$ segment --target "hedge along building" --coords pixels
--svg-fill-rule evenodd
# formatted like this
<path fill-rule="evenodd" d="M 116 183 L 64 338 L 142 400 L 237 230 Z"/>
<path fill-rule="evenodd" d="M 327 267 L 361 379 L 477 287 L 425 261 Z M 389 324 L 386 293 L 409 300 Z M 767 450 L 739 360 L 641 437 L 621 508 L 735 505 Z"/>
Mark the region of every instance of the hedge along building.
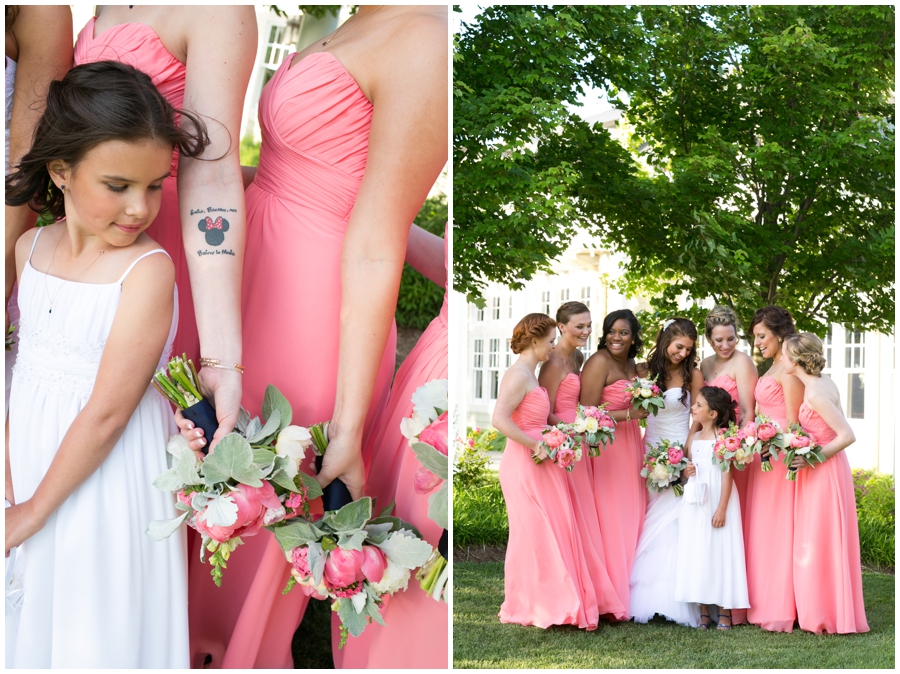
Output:
<path fill-rule="evenodd" d="M 508 346 L 515 324 L 526 314 L 538 311 L 553 316 L 560 303 L 571 300 L 583 301 L 591 310 L 595 328 L 584 355 L 591 355 L 597 348 L 603 317 L 610 311 L 627 307 L 635 312 L 651 308 L 644 298 L 623 296 L 616 288 L 626 257 L 598 247 L 597 241 L 586 233 L 580 233 L 558 260 L 552 263 L 550 273 L 539 272 L 520 292 L 489 282 L 484 293 L 486 303 L 483 309 L 466 302 L 462 295 L 453 293 L 451 310 L 454 317 L 451 338 L 455 361 L 451 369 L 457 436 L 464 436 L 466 426 L 489 426 L 502 376 L 516 358 Z M 894 474 L 895 426 L 896 336 L 852 331 L 831 323 L 824 341 L 828 365 L 823 374 L 835 380 L 840 392 L 842 407 L 858 440 L 846 450 L 851 466 Z M 618 115 L 614 110 L 587 117 L 590 122 L 600 121 L 615 134 Z M 699 326 L 701 359 L 713 353 L 702 334 L 703 326 Z M 645 335 L 645 356 L 654 336 Z M 742 340 L 740 348 L 750 355 L 751 345 Z M 694 303 L 684 296 L 682 306 L 687 307 Z M 706 299 L 701 305 L 711 309 L 713 302 Z"/>

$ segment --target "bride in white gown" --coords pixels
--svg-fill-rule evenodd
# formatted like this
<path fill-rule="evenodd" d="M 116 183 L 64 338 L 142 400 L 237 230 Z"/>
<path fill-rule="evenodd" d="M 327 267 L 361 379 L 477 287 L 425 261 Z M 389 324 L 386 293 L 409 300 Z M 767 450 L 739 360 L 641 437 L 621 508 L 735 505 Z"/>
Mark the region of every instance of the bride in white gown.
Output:
<path fill-rule="evenodd" d="M 674 601 L 674 591 L 677 568 L 678 519 L 683 500 L 670 487 L 661 492 L 649 494 L 647 510 L 636 552 L 630 580 L 630 609 L 635 622 L 646 623 L 657 614 L 681 624 L 695 626 L 699 625 L 700 615 L 697 605 Z M 690 428 L 690 408 L 692 397 L 703 386 L 703 378 L 695 364 L 697 331 L 688 319 L 677 318 L 666 322 L 646 363 L 639 367 L 640 377 L 659 375 L 658 383 L 665 383 L 666 389 L 663 394 L 665 405 L 656 416 L 648 416 L 643 445 L 656 445 L 663 439 L 685 444 Z"/>

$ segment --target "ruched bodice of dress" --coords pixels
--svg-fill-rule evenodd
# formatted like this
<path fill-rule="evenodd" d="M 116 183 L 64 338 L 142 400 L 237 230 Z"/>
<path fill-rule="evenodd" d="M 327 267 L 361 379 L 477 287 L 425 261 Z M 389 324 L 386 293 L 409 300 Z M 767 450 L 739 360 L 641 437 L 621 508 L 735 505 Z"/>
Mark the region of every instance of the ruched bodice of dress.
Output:
<path fill-rule="evenodd" d="M 266 151 L 261 153 L 260 162 L 253 186 L 285 200 L 293 202 L 300 208 L 317 210 L 346 226 L 366 166 L 369 130 L 373 108 L 354 79 L 335 56 L 326 51 L 308 55 L 291 68 L 292 58 L 287 58 L 262 93 L 259 109 L 260 126 Z M 285 180 L 285 170 L 291 174 L 291 180 Z"/>
<path fill-rule="evenodd" d="M 785 429 L 787 425 L 786 410 L 783 389 L 773 377 L 761 377 L 758 381 L 755 390 L 755 396 L 759 413 L 767 415 L 778 423 Z"/>
<path fill-rule="evenodd" d="M 659 411 L 656 416 L 650 415 L 647 419 L 647 425 L 644 437 L 644 445 L 656 445 L 663 439 L 684 443 L 687 438 L 690 422 L 690 394 L 688 393 L 684 403 L 680 400 L 684 390 L 680 388 L 672 388 L 663 392 L 665 407 Z"/>
<path fill-rule="evenodd" d="M 615 382 L 605 387 L 602 391 L 600 405 L 607 405 L 607 410 L 621 410 L 631 406 L 631 397 L 625 393 L 625 389 L 631 382 L 631 380 L 623 379 Z"/>
<path fill-rule="evenodd" d="M 569 373 L 559 385 L 555 400 L 554 413 L 566 423 L 573 423 L 576 417 L 581 387 L 581 381 L 578 373 Z"/>
<path fill-rule="evenodd" d="M 827 424 L 817 412 L 810 408 L 808 404 L 804 401 L 801 405 L 799 411 L 799 422 L 801 426 L 812 438 L 819 445 L 824 446 L 833 440 L 837 434 Z"/>
<path fill-rule="evenodd" d="M 533 437 L 537 437 L 535 432 L 546 428 L 550 410 L 549 398 L 546 391 L 541 385 L 527 393 L 517 407 L 512 413 L 510 418 L 519 428 Z"/>

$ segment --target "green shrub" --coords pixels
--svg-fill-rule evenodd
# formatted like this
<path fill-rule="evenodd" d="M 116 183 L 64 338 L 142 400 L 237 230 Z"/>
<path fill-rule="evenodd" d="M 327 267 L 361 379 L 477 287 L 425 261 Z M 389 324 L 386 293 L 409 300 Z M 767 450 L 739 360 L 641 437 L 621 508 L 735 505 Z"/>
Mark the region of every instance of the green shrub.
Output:
<path fill-rule="evenodd" d="M 471 545 L 494 545 L 505 544 L 508 539 L 508 523 L 506 507 L 499 481 L 495 474 L 490 474 L 483 486 L 466 489 L 459 489 L 454 481 L 453 512 L 453 538 L 455 546 L 460 547 Z"/>
<path fill-rule="evenodd" d="M 253 138 L 248 136 L 241 140 L 239 149 L 240 159 L 240 164 L 244 166 L 258 166 L 261 143 L 256 143 Z"/>
<path fill-rule="evenodd" d="M 439 313 L 443 302 L 444 289 L 430 281 L 405 263 L 402 275 L 395 317 L 398 326 L 411 327 L 423 331 Z M 426 200 L 415 219 L 415 224 L 436 235 L 443 236 L 445 225 L 448 219 L 448 209 L 446 195 L 437 195 Z"/>
<path fill-rule="evenodd" d="M 489 466 L 490 461 L 484 450 L 470 438 L 466 441 L 457 440 L 454 457 L 453 478 L 453 490 L 469 490 L 487 484 L 491 474 Z"/>
<path fill-rule="evenodd" d="M 467 439 L 473 441 L 475 445 L 485 451 L 501 452 L 505 449 L 506 441 L 506 437 L 501 434 L 495 429 L 490 427 L 483 429 L 476 427 L 467 427 Z"/>
<path fill-rule="evenodd" d="M 854 469 L 853 478 L 859 526 L 861 557 L 864 564 L 894 567 L 895 561 L 895 489 L 893 476 L 878 473 L 870 470 Z"/>

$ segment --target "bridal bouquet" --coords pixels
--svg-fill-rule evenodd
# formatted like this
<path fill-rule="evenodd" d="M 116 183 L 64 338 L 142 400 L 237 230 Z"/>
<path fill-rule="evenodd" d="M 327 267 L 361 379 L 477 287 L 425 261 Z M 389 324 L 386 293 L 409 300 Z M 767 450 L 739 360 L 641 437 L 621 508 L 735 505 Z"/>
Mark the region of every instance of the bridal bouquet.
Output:
<path fill-rule="evenodd" d="M 659 410 L 665 407 L 664 397 L 661 390 L 657 384 L 657 377 L 647 378 L 635 377 L 624 390 L 629 398 L 634 409 L 644 408 L 646 410 L 656 416 Z M 641 419 L 640 427 L 646 427 L 646 419 Z"/>
<path fill-rule="evenodd" d="M 572 426 L 576 433 L 580 434 L 584 442 L 588 447 L 589 456 L 596 457 L 600 455 L 600 445 L 602 444 L 605 450 L 607 444 L 615 441 L 615 431 L 616 423 L 606 412 L 605 405 L 598 406 L 583 406 L 579 404 L 577 409 L 576 418 Z"/>
<path fill-rule="evenodd" d="M 11 351 L 12 347 L 15 343 L 12 336 L 16 328 L 17 327 L 13 325 L 9 325 L 6 332 L 5 343 L 5 351 Z"/>
<path fill-rule="evenodd" d="M 572 471 L 576 462 L 581 460 L 583 454 L 581 437 L 576 434 L 572 424 L 566 424 L 561 422 L 542 432 L 542 442 L 547 449 L 551 461 L 568 472 Z M 533 459 L 537 465 L 543 461 L 534 454 Z"/>
<path fill-rule="evenodd" d="M 196 427 L 203 429 L 207 442 L 202 451 L 206 454 L 214 434 L 218 427 L 218 423 L 215 410 L 208 401 L 204 399 L 200 391 L 198 374 L 191 360 L 184 355 L 176 356 L 170 360 L 166 368 L 159 370 L 154 374 L 152 383 L 162 395 L 181 410 L 183 416 L 193 422 Z"/>
<path fill-rule="evenodd" d="M 755 418 L 755 422 L 747 424 L 744 429 L 747 433 L 753 433 L 757 440 L 755 451 L 761 455 L 761 470 L 768 473 L 773 469 L 770 461 L 771 457 L 778 459 L 780 450 L 784 449 L 784 437 L 779 424 L 768 416 L 763 414 L 758 414 Z M 764 450 L 768 450 L 769 455 L 763 455 Z"/>
<path fill-rule="evenodd" d="M 292 408 L 278 389 L 270 385 L 266 390 L 262 408 L 265 424 L 241 409 L 236 430 L 223 438 L 212 453 L 202 458 L 190 449 L 187 441 L 180 434 L 171 436 L 166 449 L 170 457 L 170 468 L 152 482 L 158 489 L 176 494 L 176 506 L 183 514 L 172 520 L 151 522 L 146 533 L 156 541 L 172 535 L 184 522 L 202 534 L 201 561 L 205 561 L 206 552 L 210 552 L 211 574 L 217 586 L 221 586 L 222 572 L 231 553 L 243 542 L 241 538 L 254 535 L 263 527 L 287 518 L 308 514 L 310 501 L 323 493 L 315 479 L 299 471 L 299 465 L 312 441 L 308 429 L 291 425 Z"/>
<path fill-rule="evenodd" d="M 735 423 L 730 423 L 727 429 L 719 429 L 713 448 L 713 463 L 723 472 L 728 472 L 732 466 L 737 470 L 744 470 L 749 463 L 753 461 L 754 450 L 746 445 L 748 438 Z"/>
<path fill-rule="evenodd" d="M 663 439 L 655 446 L 648 445 L 648 450 L 645 455 L 643 466 L 640 473 L 646 480 L 648 490 L 658 492 L 671 487 L 676 496 L 683 496 L 684 488 L 679 482 L 681 475 L 688 463 L 682 444 Z"/>
<path fill-rule="evenodd" d="M 430 493 L 428 517 L 444 530 L 437 549 L 415 575 L 424 591 L 439 602 L 443 597 L 449 574 L 447 565 L 448 547 L 448 484 L 447 480 L 449 468 L 448 451 L 448 379 L 431 380 L 417 389 L 411 398 L 414 406 L 412 416 L 402 419 L 400 427 L 403 435 L 416 455 L 421 465 L 415 474 L 414 487 L 416 492 L 423 495 Z"/>
<path fill-rule="evenodd" d="M 391 505 L 377 517 L 373 517 L 374 502 L 370 497 L 364 497 L 336 511 L 326 512 L 324 516 L 316 521 L 303 517 L 286 520 L 266 526 L 274 535 L 292 567 L 290 579 L 284 593 L 298 585 L 306 595 L 319 599 L 329 599 L 341 622 L 341 648 L 345 644 L 348 634 L 358 638 L 370 622 L 385 624 L 380 612 L 387 596 L 406 589 L 413 570 L 427 562 L 434 550 L 412 525 L 390 515 Z"/>
<path fill-rule="evenodd" d="M 797 478 L 797 469 L 791 465 L 797 456 L 803 458 L 810 467 L 814 467 L 816 463 L 823 463 L 826 459 L 822 451 L 822 447 L 816 444 L 809 435 L 802 428 L 799 424 L 793 424 L 783 436 L 783 446 L 782 461 L 789 468 L 785 478 L 795 482 Z"/>

